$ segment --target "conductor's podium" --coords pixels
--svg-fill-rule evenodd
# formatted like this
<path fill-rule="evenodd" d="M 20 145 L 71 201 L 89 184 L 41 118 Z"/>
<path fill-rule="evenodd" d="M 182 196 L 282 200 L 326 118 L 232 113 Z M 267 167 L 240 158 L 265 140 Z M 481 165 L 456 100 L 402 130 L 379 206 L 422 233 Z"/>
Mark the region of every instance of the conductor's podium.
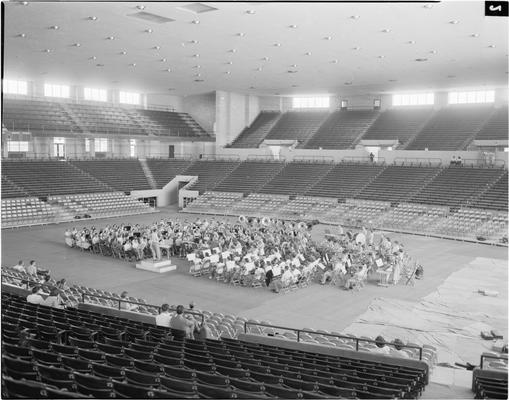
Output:
<path fill-rule="evenodd" d="M 172 265 L 172 260 L 167 260 L 153 261 L 152 259 L 148 259 L 136 264 L 136 268 L 139 269 L 157 273 L 163 273 L 176 270 L 176 265 Z"/>

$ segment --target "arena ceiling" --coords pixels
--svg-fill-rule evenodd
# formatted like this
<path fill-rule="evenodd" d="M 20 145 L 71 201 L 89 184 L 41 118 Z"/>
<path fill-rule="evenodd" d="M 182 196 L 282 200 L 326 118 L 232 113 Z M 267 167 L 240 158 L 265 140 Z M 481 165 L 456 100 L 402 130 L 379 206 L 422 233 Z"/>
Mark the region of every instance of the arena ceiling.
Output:
<path fill-rule="evenodd" d="M 4 77 L 11 79 L 22 79 L 167 94 L 186 95 L 211 91 L 216 89 L 264 95 L 336 93 L 380 93 L 411 90 L 506 86 L 508 66 L 508 18 L 484 17 L 484 1 L 448 1 L 432 3 L 293 3 L 91 2 L 5 2 L 4 29 Z"/>

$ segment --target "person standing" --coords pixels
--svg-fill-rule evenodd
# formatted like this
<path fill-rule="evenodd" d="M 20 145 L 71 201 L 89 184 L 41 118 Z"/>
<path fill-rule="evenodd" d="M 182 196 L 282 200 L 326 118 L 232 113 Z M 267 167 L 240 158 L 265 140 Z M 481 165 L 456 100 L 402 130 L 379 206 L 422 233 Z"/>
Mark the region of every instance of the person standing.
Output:
<path fill-rule="evenodd" d="M 159 245 L 159 239 L 160 241 L 159 235 L 156 228 L 153 228 L 150 238 L 150 245 L 152 253 L 153 259 L 155 261 L 161 260 L 161 251 Z"/>

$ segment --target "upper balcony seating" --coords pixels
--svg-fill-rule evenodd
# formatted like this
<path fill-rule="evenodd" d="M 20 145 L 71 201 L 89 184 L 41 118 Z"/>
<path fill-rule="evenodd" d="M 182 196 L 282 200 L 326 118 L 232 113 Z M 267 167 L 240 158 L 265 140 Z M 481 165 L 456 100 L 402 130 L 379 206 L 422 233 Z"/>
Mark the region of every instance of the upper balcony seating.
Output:
<path fill-rule="evenodd" d="M 436 174 L 440 171 L 438 167 L 424 167 L 402 166 L 390 165 L 359 193 L 354 197 L 356 198 L 395 202 L 399 203 L 418 191 Z"/>
<path fill-rule="evenodd" d="M 328 112 L 318 111 L 291 111 L 282 115 L 280 119 L 270 131 L 266 137 L 266 139 L 286 140 L 295 140 L 304 141 L 313 136 L 323 122 L 329 114 Z"/>
<path fill-rule="evenodd" d="M 471 204 L 471 207 L 481 208 L 505 211 L 508 212 L 508 175 L 507 170 L 493 185 L 476 200 Z"/>
<path fill-rule="evenodd" d="M 209 160 L 199 160 L 190 165 L 185 171 L 185 175 L 198 175 L 198 181 L 187 189 L 196 190 L 202 192 L 214 189 L 216 185 L 228 175 L 239 165 L 239 161 Z"/>
<path fill-rule="evenodd" d="M 415 398 L 421 394 L 428 380 L 427 369 L 419 364 L 412 365 L 394 358 L 370 361 L 350 355 L 346 356 L 330 355 L 232 339 L 198 341 L 189 339 L 179 340 L 171 339 L 170 329 L 78 309 L 61 310 L 27 303 L 23 298 L 2 293 L 2 331 L 4 384 L 1 391 L 4 397 L 40 397 L 41 389 L 54 393 L 65 388 L 71 393 L 90 394 L 96 397 L 124 396 L 130 398 L 171 398 L 194 397 L 231 398 L 241 397 L 326 398 L 332 397 L 363 398 Z M 29 326 L 37 337 L 18 347 L 20 330 Z"/>
<path fill-rule="evenodd" d="M 317 181 L 321 178 L 332 168 L 332 164 L 298 162 L 297 162 L 290 163 L 287 163 L 283 169 L 269 181 L 258 191 L 261 193 L 265 193 L 294 195 L 303 193 Z"/>
<path fill-rule="evenodd" d="M 259 146 L 281 114 L 280 112 L 270 111 L 262 111 L 253 122 L 250 126 L 244 129 L 231 145 L 232 148 L 255 148 Z"/>
<path fill-rule="evenodd" d="M 347 198 L 352 198 L 358 193 L 376 176 L 384 169 L 384 166 L 376 164 L 358 163 L 351 163 L 345 162 L 336 165 L 321 179 L 303 194 L 309 196 L 316 196 L 337 198 L 343 200 Z"/>
<path fill-rule="evenodd" d="M 243 162 L 234 170 L 221 181 L 218 185 L 214 187 L 214 190 L 224 192 L 255 192 L 259 191 L 261 187 L 271 180 L 284 166 L 284 164 L 279 162 L 248 161 Z"/>
<path fill-rule="evenodd" d="M 10 181 L 33 196 L 41 196 L 65 194 L 100 192 L 111 191 L 111 188 L 86 174 L 64 161 L 18 161 L 2 160 L 2 174 L 6 176 Z"/>
<path fill-rule="evenodd" d="M 418 131 L 425 122 L 431 116 L 433 108 L 426 108 L 406 109 L 390 109 L 380 114 L 380 115 L 369 128 L 361 140 L 398 140 L 401 145 L 406 144 Z"/>
<path fill-rule="evenodd" d="M 69 161 L 76 167 L 86 172 L 115 189 L 119 191 L 129 192 L 133 190 L 148 190 L 152 189 L 147 179 L 140 163 L 137 159 L 125 159 L 121 160 L 105 160 Z M 91 190 L 87 192 L 95 192 Z"/>
<path fill-rule="evenodd" d="M 71 132 L 80 132 L 82 131 L 77 124 L 62 106 L 60 103 L 56 102 L 35 100 L 23 99 L 16 99 L 5 97 L 3 104 L 3 124 L 8 129 L 13 131 L 46 132 L 60 131 Z"/>
<path fill-rule="evenodd" d="M 498 108 L 495 112 L 478 133 L 475 139 L 478 140 L 508 140 L 507 133 L 508 135 L 508 110 L 506 106 Z"/>
<path fill-rule="evenodd" d="M 4 175 L 2 175 L 1 180 L 1 192 L 2 198 L 9 198 L 24 197 L 28 195 L 26 192 L 10 182 Z"/>
<path fill-rule="evenodd" d="M 172 180 L 177 175 L 181 174 L 187 168 L 191 165 L 192 161 L 188 160 L 172 159 L 147 159 L 146 161 L 149 168 L 156 182 L 158 188 L 162 188 Z"/>
<path fill-rule="evenodd" d="M 487 186 L 493 183 L 505 172 L 499 169 L 487 168 L 453 167 L 444 168 L 444 169 L 420 191 L 409 199 L 410 202 L 428 204 L 445 205 L 453 207 L 459 207 L 480 194 L 485 190 Z"/>
<path fill-rule="evenodd" d="M 174 136 L 183 137 L 204 136 L 208 134 L 205 131 L 189 114 L 156 110 L 151 110 L 137 109 L 135 110 L 130 110 L 130 114 L 134 119 L 138 120 L 148 133 L 160 136 Z"/>
<path fill-rule="evenodd" d="M 112 134 L 141 135 L 146 134 L 142 127 L 134 120 L 127 115 L 121 107 L 113 106 L 110 104 L 102 104 L 98 103 L 90 104 L 81 104 L 67 103 L 66 106 L 70 112 L 77 120 L 82 128 L 88 132 Z"/>
<path fill-rule="evenodd" d="M 376 111 L 370 110 L 361 110 L 357 111 L 337 111 L 332 113 L 303 147 L 309 149 L 315 149 L 319 148 L 328 149 L 347 149 L 352 147 L 357 138 L 365 132 L 377 117 L 380 114 Z"/>
<path fill-rule="evenodd" d="M 473 137 L 479 130 L 490 116 L 493 111 L 493 107 L 489 106 L 456 105 L 444 108 L 437 112 L 428 122 L 420 132 L 407 146 L 405 150 L 425 150 L 423 149 L 444 151 L 463 150 L 467 145 L 468 139 Z"/>

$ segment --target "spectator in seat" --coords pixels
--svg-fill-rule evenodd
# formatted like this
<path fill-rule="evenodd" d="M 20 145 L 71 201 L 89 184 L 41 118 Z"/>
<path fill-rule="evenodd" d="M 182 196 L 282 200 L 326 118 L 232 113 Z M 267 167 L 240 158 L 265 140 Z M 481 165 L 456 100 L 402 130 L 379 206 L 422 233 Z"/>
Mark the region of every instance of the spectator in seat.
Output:
<path fill-rule="evenodd" d="M 60 290 L 64 291 L 68 289 L 69 289 L 69 285 L 68 287 L 66 279 L 63 278 L 56 283 L 56 287 Z"/>
<path fill-rule="evenodd" d="M 130 311 L 134 311 L 139 307 L 137 306 L 127 302 L 120 302 L 120 309 L 123 310 Z M 121 299 L 123 299 L 127 300 L 128 298 L 128 293 L 127 291 L 123 291 L 121 294 Z"/>
<path fill-rule="evenodd" d="M 457 161 L 457 165 L 460 166 L 462 165 L 462 160 L 461 156 L 458 156 Z"/>
<path fill-rule="evenodd" d="M 33 304 L 40 304 L 44 302 L 44 298 L 40 295 L 41 288 L 38 286 L 32 288 L 32 292 L 31 294 L 27 296 L 27 302 Z"/>
<path fill-rule="evenodd" d="M 372 152 L 369 154 L 370 162 L 372 163 L 374 162 L 374 158 L 375 158 L 374 154 Z"/>
<path fill-rule="evenodd" d="M 457 162 L 456 157 L 457 156 L 453 155 L 450 162 L 450 165 L 456 165 Z"/>
<path fill-rule="evenodd" d="M 186 338 L 192 338 L 192 333 L 194 329 L 194 322 L 190 321 L 183 316 L 184 309 L 183 305 L 178 305 L 176 310 L 176 314 L 170 320 L 170 328 L 177 331 L 182 331 Z"/>
<path fill-rule="evenodd" d="M 55 308 L 63 308 L 62 300 L 60 297 L 60 293 L 59 289 L 55 288 L 52 288 L 48 297 L 41 303 L 39 304 Z"/>
<path fill-rule="evenodd" d="M 169 305 L 165 303 L 161 305 L 161 310 L 160 314 L 156 316 L 155 321 L 156 319 L 156 325 L 159 326 L 166 327 L 170 327 L 170 322 L 172 315 L 169 310 Z"/>
<path fill-rule="evenodd" d="M 37 263 L 33 260 L 31 260 L 28 267 L 26 268 L 26 272 L 31 275 L 35 275 L 36 277 L 38 270 L 36 264 Z"/>
<path fill-rule="evenodd" d="M 24 262 L 21 260 L 19 260 L 17 264 L 12 267 L 11 268 L 19 272 L 25 273 L 27 272 L 24 266 Z"/>
<path fill-rule="evenodd" d="M 386 354 L 386 355 L 390 354 L 390 349 L 387 345 L 386 347 L 386 342 L 384 338 L 380 335 L 376 337 L 375 342 L 377 348 L 370 351 L 382 354 Z"/>
<path fill-rule="evenodd" d="M 395 351 L 392 351 L 392 354 L 403 358 L 410 358 L 409 354 L 408 353 L 404 351 L 402 346 L 404 345 L 403 341 L 400 339 L 398 338 L 393 341 Z"/>

